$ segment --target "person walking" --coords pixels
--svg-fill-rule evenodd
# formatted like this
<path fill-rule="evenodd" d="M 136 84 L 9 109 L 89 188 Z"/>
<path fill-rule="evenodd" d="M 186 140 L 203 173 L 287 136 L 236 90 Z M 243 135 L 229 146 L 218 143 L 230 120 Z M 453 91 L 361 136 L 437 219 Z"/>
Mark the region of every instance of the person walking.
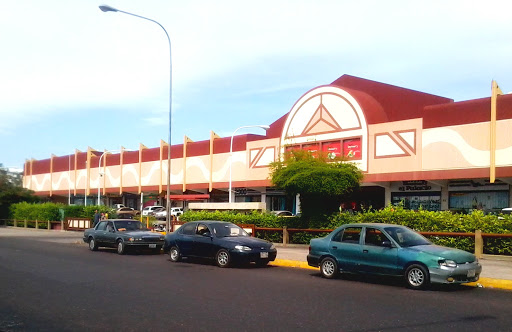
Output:
<path fill-rule="evenodd" d="M 96 208 L 94 216 L 93 228 L 99 223 L 101 215 L 100 214 Z"/>

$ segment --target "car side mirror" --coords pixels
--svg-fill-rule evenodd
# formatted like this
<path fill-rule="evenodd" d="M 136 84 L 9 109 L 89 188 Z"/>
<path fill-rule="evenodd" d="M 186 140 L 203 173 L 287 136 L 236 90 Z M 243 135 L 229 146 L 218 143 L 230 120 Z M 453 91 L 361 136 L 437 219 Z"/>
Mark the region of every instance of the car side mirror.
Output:
<path fill-rule="evenodd" d="M 391 248 L 393 247 L 391 241 L 385 240 L 387 241 L 383 241 L 381 245 L 384 247 Z"/>

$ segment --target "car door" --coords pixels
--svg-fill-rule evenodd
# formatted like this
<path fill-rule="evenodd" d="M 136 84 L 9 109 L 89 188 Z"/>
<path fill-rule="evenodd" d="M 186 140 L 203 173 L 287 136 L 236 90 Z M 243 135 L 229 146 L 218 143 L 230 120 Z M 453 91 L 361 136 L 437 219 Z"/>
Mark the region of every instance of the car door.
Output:
<path fill-rule="evenodd" d="M 105 240 L 106 234 L 107 221 L 100 221 L 94 232 L 95 238 L 98 245 L 103 245 L 104 242 L 105 244 L 106 238 Z"/>
<path fill-rule="evenodd" d="M 363 272 L 381 274 L 385 274 L 394 275 L 398 273 L 398 268 L 397 264 L 398 260 L 398 249 L 390 246 L 392 242 L 381 229 L 373 227 L 365 227 L 364 238 L 362 249 L 362 263 L 361 267 Z"/>
<path fill-rule="evenodd" d="M 212 233 L 206 224 L 200 223 L 199 222 L 194 239 L 194 243 L 193 248 L 194 256 L 208 258 L 212 258 L 214 255 Z"/>
<path fill-rule="evenodd" d="M 114 246 L 116 238 L 114 223 L 111 221 L 107 221 L 106 230 L 104 233 L 104 244 L 107 246 Z"/>
<path fill-rule="evenodd" d="M 358 227 L 346 227 L 333 236 L 330 243 L 329 251 L 337 260 L 340 268 L 347 271 L 360 271 L 362 248 L 360 241 L 361 239 L 362 227 L 356 226 Z"/>
<path fill-rule="evenodd" d="M 187 223 L 180 227 L 179 233 L 175 240 L 177 245 L 183 256 L 193 256 L 194 240 L 196 229 L 197 223 L 191 222 L 192 223 Z"/>

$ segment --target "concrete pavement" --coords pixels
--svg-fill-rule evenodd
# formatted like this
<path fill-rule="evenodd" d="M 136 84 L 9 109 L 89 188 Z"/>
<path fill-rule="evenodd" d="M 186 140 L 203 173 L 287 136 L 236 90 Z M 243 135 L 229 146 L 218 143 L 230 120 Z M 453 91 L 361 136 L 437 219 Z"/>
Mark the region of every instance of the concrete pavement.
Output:
<path fill-rule="evenodd" d="M 466 285 L 476 287 L 497 288 L 501 289 L 512 290 L 512 256 L 499 256 L 485 255 L 479 260 L 482 266 L 482 271 L 480 279 L 477 283 L 470 283 Z M 82 239 L 83 232 L 71 231 L 62 231 L 39 229 L 28 229 L 17 227 L 0 227 L 0 237 L 4 236 L 8 237 L 23 236 L 36 236 L 41 240 L 62 243 L 72 243 L 86 246 Z M 277 266 L 318 270 L 318 268 L 309 267 L 307 263 L 308 245 L 296 245 L 290 244 L 285 246 L 281 244 L 276 244 L 278 252 L 276 260 L 269 265 Z"/>

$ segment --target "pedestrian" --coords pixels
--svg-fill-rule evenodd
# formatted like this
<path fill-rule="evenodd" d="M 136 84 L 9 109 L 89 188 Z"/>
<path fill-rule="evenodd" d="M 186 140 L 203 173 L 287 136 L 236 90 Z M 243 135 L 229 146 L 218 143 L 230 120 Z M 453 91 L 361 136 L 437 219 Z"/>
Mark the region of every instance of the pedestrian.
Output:
<path fill-rule="evenodd" d="M 96 208 L 94 216 L 93 228 L 99 223 L 100 219 L 100 214 Z"/>
<path fill-rule="evenodd" d="M 101 220 L 105 220 L 106 219 L 105 214 L 106 213 L 101 213 L 100 221 Z"/>

